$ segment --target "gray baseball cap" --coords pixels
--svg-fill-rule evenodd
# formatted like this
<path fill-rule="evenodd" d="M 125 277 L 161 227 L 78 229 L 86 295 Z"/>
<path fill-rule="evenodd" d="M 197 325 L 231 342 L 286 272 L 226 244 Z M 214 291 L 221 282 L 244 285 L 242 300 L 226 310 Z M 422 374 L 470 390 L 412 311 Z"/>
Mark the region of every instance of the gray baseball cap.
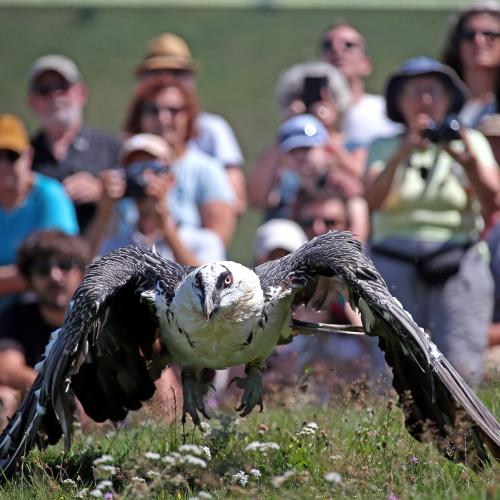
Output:
<path fill-rule="evenodd" d="M 67 81 L 71 83 L 76 83 L 82 79 L 79 69 L 73 61 L 66 56 L 54 54 L 50 54 L 38 58 L 33 64 L 29 72 L 28 79 L 29 86 L 30 84 L 31 86 L 35 79 L 45 72 L 50 71 L 58 73 Z"/>

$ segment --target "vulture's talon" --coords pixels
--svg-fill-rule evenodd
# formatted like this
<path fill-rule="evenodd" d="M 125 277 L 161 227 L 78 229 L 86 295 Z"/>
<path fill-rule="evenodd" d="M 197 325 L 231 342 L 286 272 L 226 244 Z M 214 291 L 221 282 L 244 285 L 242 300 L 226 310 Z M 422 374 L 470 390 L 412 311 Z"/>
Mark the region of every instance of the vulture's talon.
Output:
<path fill-rule="evenodd" d="M 261 413 L 263 409 L 263 392 L 261 372 L 259 368 L 255 367 L 251 367 L 248 371 L 247 377 L 234 377 L 229 384 L 230 386 L 234 381 L 238 387 L 244 389 L 244 392 L 241 399 L 240 404 L 235 410 L 243 417 L 249 414 L 255 406 L 259 406 Z"/>

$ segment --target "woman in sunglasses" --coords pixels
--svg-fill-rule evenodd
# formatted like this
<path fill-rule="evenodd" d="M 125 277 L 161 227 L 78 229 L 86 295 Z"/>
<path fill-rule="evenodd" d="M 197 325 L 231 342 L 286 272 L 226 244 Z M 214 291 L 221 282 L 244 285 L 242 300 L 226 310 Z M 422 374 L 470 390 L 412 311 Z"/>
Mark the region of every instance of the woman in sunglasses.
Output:
<path fill-rule="evenodd" d="M 234 195 L 223 167 L 218 161 L 199 150 L 191 141 L 196 135 L 196 120 L 198 108 L 194 92 L 172 77 L 162 75 L 142 81 L 136 89 L 123 130 L 129 136 L 144 133 L 161 136 L 174 151 L 176 157 L 170 169 L 175 178 L 175 184 L 169 194 L 169 210 L 175 222 L 180 226 L 184 225 L 211 229 L 216 233 L 227 247 L 235 227 Z"/>
<path fill-rule="evenodd" d="M 477 128 L 486 114 L 499 113 L 498 105 L 500 97 L 500 6 L 495 0 L 483 0 L 472 4 L 457 15 L 450 28 L 442 59 L 444 63 L 453 68 L 465 83 L 470 93 L 470 98 L 466 103 L 460 114 L 461 121 L 467 126 Z"/>

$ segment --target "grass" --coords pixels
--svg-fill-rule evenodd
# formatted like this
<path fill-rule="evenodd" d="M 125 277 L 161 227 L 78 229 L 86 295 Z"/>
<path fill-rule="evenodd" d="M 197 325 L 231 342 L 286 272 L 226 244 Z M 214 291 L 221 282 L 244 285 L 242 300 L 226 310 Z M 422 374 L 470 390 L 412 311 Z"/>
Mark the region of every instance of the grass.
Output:
<path fill-rule="evenodd" d="M 163 425 L 149 406 L 132 416 L 120 430 L 100 429 L 90 434 L 77 433 L 70 453 L 66 456 L 58 445 L 43 452 L 33 451 L 24 463 L 22 474 L 0 488 L 1 499 L 56 499 L 91 498 L 96 495 L 127 499 L 208 498 L 246 497 L 257 498 L 430 498 L 500 498 L 500 464 L 494 464 L 478 474 L 460 464 L 454 464 L 441 457 L 432 445 L 417 443 L 404 429 L 402 413 L 390 396 L 371 396 L 354 383 L 327 404 L 317 404 L 314 386 L 302 384 L 299 388 L 281 388 L 266 399 L 267 406 L 263 413 L 254 413 L 246 418 L 238 418 L 234 412 L 217 410 L 218 416 L 210 420 L 203 433 L 190 425 Z M 500 414 L 500 389 L 497 383 L 484 389 L 481 395 L 496 415 Z"/>

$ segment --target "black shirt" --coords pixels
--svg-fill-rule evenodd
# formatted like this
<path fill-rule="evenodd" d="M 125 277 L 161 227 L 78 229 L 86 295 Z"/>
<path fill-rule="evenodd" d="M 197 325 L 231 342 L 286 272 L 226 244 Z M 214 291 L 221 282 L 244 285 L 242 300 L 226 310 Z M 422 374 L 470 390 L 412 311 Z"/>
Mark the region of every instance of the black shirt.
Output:
<path fill-rule="evenodd" d="M 87 125 L 83 125 L 68 150 L 67 156 L 62 160 L 58 160 L 53 156 L 50 145 L 42 130 L 33 138 L 31 142 L 34 149 L 33 170 L 61 181 L 73 174 L 83 171 L 88 172 L 97 177 L 102 170 L 114 167 L 117 162 L 120 143 L 117 137 L 102 131 L 93 128 Z M 95 213 L 95 204 L 75 204 L 80 230 L 84 229 Z"/>
<path fill-rule="evenodd" d="M 33 368 L 40 359 L 49 340 L 51 332 L 57 328 L 47 324 L 41 315 L 40 310 L 37 303 L 16 303 L 4 310 L 0 315 L 0 350 L 11 348 L 21 351 L 24 355 L 26 359 L 26 364 Z"/>

